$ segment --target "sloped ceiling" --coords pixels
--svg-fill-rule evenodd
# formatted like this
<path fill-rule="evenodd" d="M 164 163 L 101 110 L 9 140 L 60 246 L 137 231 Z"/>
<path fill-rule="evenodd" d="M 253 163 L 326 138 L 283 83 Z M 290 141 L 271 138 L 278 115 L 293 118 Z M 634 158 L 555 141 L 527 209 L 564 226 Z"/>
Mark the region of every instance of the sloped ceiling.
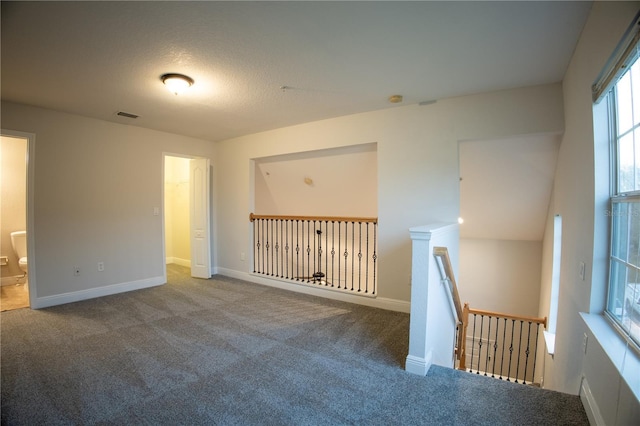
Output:
<path fill-rule="evenodd" d="M 219 141 L 251 133 L 316 120 L 461 95 L 561 81 L 591 6 L 591 1 L 538 1 L 490 2 L 478 1 L 302 2 L 187 2 L 139 1 L 17 2 L 1 1 L 1 98 L 6 100 L 215 141 Z M 160 75 L 171 72 L 184 73 L 196 80 L 189 92 L 179 96 L 169 93 L 160 82 Z M 392 94 L 404 95 L 404 103 L 393 105 L 386 100 Z M 134 120 L 115 115 L 119 110 L 140 116 Z"/>

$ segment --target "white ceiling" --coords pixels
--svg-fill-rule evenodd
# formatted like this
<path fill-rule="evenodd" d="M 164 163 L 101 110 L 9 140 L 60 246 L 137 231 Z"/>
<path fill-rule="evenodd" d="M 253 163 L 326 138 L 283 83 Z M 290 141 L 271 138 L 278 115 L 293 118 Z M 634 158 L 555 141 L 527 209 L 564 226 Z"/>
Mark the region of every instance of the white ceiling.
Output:
<path fill-rule="evenodd" d="M 404 94 L 403 105 L 461 95 L 561 81 L 592 3 L 579 1 L 449 2 L 416 1 L 402 2 L 16 2 L 1 1 L 1 99 L 216 141 L 274 128 L 343 115 L 394 107 L 386 99 L 393 94 Z M 175 96 L 163 88 L 159 76 L 169 72 L 185 73 L 195 79 L 195 85 L 185 95 Z M 136 121 L 114 115 L 120 110 L 141 116 Z M 292 87 L 283 92 L 281 86 Z"/>

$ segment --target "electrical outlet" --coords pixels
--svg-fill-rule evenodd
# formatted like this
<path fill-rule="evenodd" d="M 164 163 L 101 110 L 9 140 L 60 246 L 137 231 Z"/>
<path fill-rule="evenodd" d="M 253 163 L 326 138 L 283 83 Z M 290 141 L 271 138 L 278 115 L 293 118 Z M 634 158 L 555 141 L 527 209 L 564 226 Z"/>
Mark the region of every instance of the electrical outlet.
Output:
<path fill-rule="evenodd" d="M 100 272 L 103 272 L 105 267 L 104 264 L 104 262 L 98 262 L 97 266 L 97 270 Z"/>
<path fill-rule="evenodd" d="M 586 266 L 584 262 L 580 262 L 579 267 L 579 276 L 582 281 L 586 280 L 585 279 L 585 272 Z"/>
<path fill-rule="evenodd" d="M 75 266 L 73 270 L 73 275 L 75 276 L 79 276 L 81 271 L 80 272 L 80 267 L 76 266 Z"/>
<path fill-rule="evenodd" d="M 584 333 L 583 337 L 583 341 L 582 345 L 583 347 L 583 351 L 586 355 L 587 350 L 587 346 L 588 336 L 586 333 Z"/>
<path fill-rule="evenodd" d="M 241 253 L 240 254 L 240 259 L 241 261 L 245 261 L 245 253 L 243 252 Z"/>

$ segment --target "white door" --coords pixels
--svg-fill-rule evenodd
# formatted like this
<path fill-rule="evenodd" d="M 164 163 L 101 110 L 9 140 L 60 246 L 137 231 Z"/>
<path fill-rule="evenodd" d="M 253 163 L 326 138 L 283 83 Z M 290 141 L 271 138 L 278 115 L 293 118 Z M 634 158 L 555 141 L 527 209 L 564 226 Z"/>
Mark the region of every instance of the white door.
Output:
<path fill-rule="evenodd" d="M 190 232 L 191 236 L 191 276 L 198 278 L 205 278 L 207 279 L 211 277 L 210 234 L 210 184 L 209 159 L 191 159 L 190 164 L 190 219 L 191 228 Z"/>

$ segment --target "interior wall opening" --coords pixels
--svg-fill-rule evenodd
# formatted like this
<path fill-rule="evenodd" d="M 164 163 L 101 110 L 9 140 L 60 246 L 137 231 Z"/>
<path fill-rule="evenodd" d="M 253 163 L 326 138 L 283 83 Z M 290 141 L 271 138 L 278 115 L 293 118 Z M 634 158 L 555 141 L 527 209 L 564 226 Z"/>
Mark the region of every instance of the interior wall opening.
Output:
<path fill-rule="evenodd" d="M 249 265 L 253 273 L 341 291 L 369 295 L 375 295 L 377 268 L 377 143 L 253 159 L 253 197 L 252 236 Z"/>
<path fill-rule="evenodd" d="M 29 307 L 30 303 L 29 294 L 27 244 L 27 167 L 28 139 L 3 134 L 0 138 L 0 243 L 0 262 L 1 268 L 0 307 L 2 311 Z"/>
<path fill-rule="evenodd" d="M 164 216 L 165 238 L 165 249 L 166 265 L 175 264 L 190 268 L 191 264 L 190 233 L 189 184 L 189 158 L 165 155 L 164 193 Z"/>

